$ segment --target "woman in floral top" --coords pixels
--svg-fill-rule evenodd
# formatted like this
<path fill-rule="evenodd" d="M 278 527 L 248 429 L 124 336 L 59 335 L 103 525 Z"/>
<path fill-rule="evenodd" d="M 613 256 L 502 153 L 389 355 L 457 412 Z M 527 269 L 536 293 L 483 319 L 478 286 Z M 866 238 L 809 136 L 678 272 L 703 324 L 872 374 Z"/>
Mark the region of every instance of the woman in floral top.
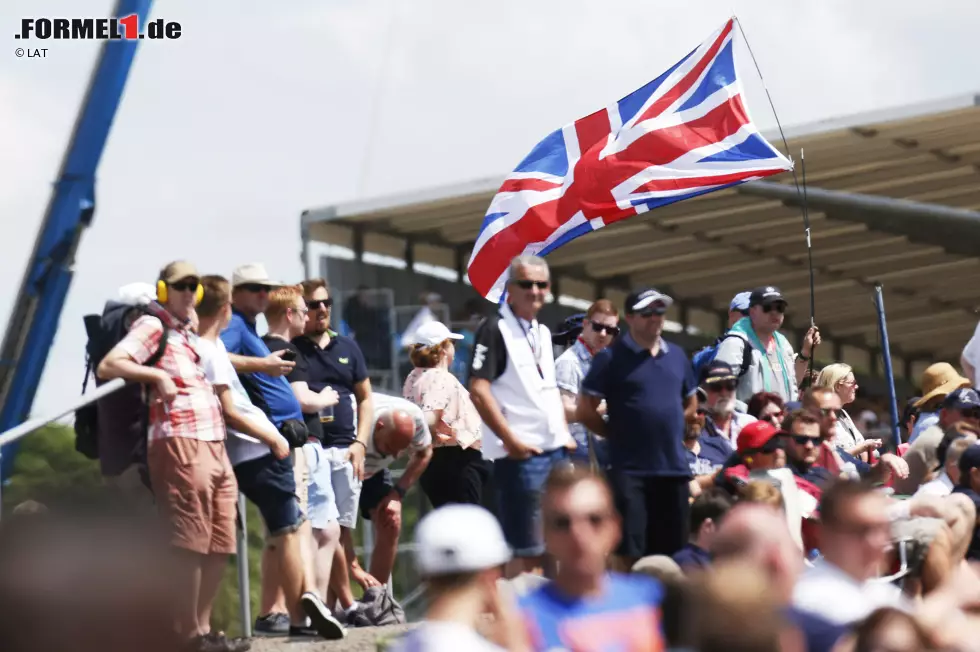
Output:
<path fill-rule="evenodd" d="M 417 329 L 410 351 L 410 358 L 415 368 L 407 377 L 403 389 L 403 397 L 419 406 L 425 414 L 433 437 L 433 456 L 419 483 L 435 509 L 449 503 L 481 504 L 490 474 L 490 463 L 482 459 L 481 450 L 481 420 L 466 389 L 450 371 L 455 352 L 453 340 L 463 339 L 461 335 L 453 333 L 441 322 L 431 321 Z"/>

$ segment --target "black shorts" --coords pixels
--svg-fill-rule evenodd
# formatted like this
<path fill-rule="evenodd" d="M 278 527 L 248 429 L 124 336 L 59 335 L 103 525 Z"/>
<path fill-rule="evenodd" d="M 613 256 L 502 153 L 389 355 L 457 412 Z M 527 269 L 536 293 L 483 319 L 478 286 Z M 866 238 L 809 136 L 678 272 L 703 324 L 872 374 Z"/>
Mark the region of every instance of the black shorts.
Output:
<path fill-rule="evenodd" d="M 291 456 L 279 461 L 271 453 L 262 457 L 241 463 L 233 467 L 240 491 L 257 506 L 271 537 L 296 531 L 305 519 L 299 506 Z"/>
<path fill-rule="evenodd" d="M 491 475 L 492 467 L 490 462 L 483 459 L 480 450 L 464 449 L 458 446 L 435 447 L 429 464 L 418 481 L 434 509 L 450 503 L 484 505 L 485 489 Z"/>
<path fill-rule="evenodd" d="M 371 521 L 370 511 L 376 508 L 387 495 L 394 489 L 395 485 L 390 470 L 386 468 L 363 481 L 359 501 L 359 506 L 362 518 Z"/>
<path fill-rule="evenodd" d="M 618 471 L 611 471 L 610 476 L 616 507 L 622 519 L 622 539 L 617 553 L 624 557 L 640 558 L 650 555 L 661 555 L 672 556 L 687 544 L 689 533 L 689 479 L 682 477 L 654 477 L 629 475 Z"/>

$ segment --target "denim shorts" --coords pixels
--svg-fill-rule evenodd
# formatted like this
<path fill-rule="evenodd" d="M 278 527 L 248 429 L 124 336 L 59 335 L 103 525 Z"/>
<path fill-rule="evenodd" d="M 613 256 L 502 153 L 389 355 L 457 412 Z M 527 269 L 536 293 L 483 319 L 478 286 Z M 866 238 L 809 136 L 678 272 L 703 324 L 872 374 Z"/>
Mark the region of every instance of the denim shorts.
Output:
<path fill-rule="evenodd" d="M 493 474 L 498 500 L 498 517 L 507 542 L 516 557 L 534 557 L 544 553 L 540 498 L 543 486 L 552 468 L 568 461 L 568 451 L 564 447 L 519 461 L 508 458 L 494 459 Z"/>
<path fill-rule="evenodd" d="M 240 491 L 252 502 L 256 505 L 271 536 L 287 534 L 298 529 L 305 519 L 300 509 L 291 457 L 279 461 L 271 453 L 262 457 L 237 464 L 234 469 Z"/>

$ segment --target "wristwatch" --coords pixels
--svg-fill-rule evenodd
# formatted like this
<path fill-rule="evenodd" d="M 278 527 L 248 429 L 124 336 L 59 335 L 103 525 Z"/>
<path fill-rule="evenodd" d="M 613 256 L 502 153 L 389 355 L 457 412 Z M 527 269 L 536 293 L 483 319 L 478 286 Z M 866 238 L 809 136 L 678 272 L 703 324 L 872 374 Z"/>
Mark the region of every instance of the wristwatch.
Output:
<path fill-rule="evenodd" d="M 404 498 L 404 497 L 407 492 L 407 490 L 398 485 L 394 485 L 393 490 L 398 494 L 400 498 Z"/>

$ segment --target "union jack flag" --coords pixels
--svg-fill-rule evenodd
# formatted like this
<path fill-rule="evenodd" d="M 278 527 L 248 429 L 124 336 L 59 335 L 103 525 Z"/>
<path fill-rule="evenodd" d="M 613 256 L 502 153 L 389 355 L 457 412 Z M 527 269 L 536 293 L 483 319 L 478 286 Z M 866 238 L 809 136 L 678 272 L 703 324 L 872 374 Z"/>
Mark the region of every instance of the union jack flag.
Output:
<path fill-rule="evenodd" d="M 508 263 L 519 254 L 544 255 L 580 236 L 647 210 L 792 169 L 793 164 L 762 137 L 746 112 L 734 59 L 734 19 L 730 19 L 712 36 L 659 77 L 614 104 L 556 130 L 539 143 L 503 183 L 489 206 L 468 265 L 468 277 L 474 288 L 491 301 L 499 301 L 505 286 Z"/>

